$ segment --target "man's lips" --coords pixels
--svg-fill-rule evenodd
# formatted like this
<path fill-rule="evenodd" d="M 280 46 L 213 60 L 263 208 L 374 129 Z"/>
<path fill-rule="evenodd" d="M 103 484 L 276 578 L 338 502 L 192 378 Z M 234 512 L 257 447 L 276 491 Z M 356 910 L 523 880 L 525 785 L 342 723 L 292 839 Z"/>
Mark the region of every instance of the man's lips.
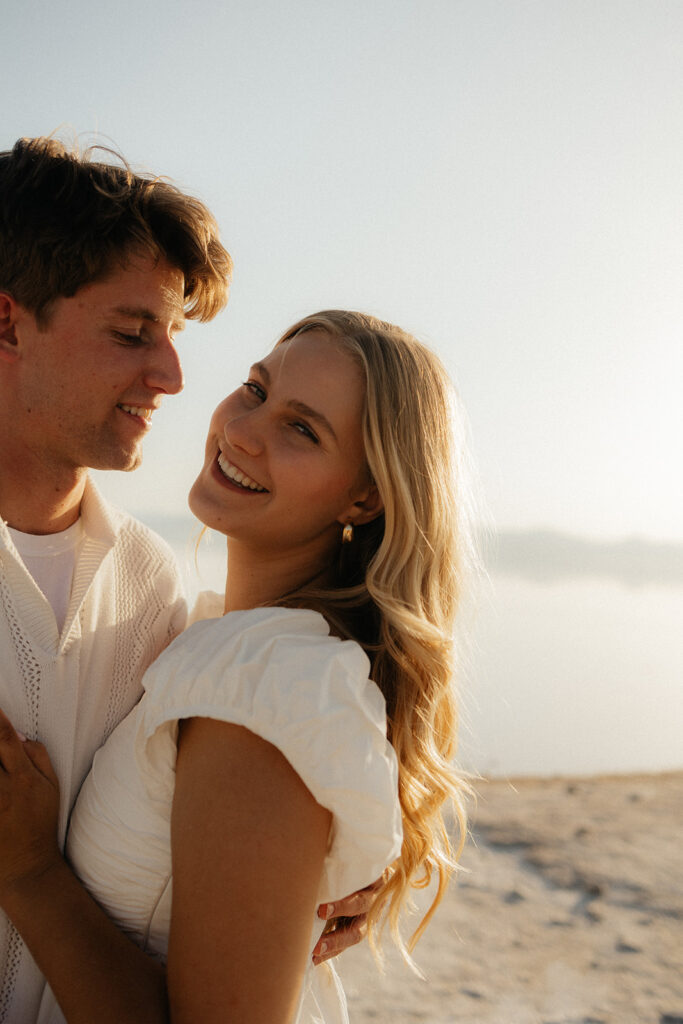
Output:
<path fill-rule="evenodd" d="M 246 491 L 250 491 L 256 493 L 262 493 L 267 492 L 267 489 L 230 462 L 222 452 L 219 452 L 216 462 L 220 472 L 228 481 Z"/>
<path fill-rule="evenodd" d="M 117 408 L 129 416 L 142 422 L 147 427 L 151 426 L 151 419 L 156 407 L 129 405 L 130 404 L 118 403 Z"/>

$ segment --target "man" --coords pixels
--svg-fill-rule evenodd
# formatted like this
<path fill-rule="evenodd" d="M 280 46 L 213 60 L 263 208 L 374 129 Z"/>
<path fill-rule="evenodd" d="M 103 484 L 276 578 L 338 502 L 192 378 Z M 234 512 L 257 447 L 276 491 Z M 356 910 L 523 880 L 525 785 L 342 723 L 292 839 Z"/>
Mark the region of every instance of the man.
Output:
<path fill-rule="evenodd" d="M 45 743 L 61 784 L 60 842 L 64 840 L 69 813 L 95 752 L 140 696 L 143 671 L 185 624 L 186 611 L 172 554 L 161 540 L 130 517 L 107 506 L 88 477 L 87 468 L 132 470 L 140 463 L 142 441 L 163 398 L 180 391 L 184 380 L 174 338 L 187 317 L 207 321 L 226 305 L 231 259 L 219 240 L 215 220 L 203 204 L 164 181 L 134 175 L 124 164 L 98 163 L 50 139 L 24 139 L 0 156 L 0 626 L 0 705 L 18 730 Z M 4 915 L 0 915 L 0 1024 L 27 1024 L 39 1018 L 44 982 L 24 944 Z M 357 933 L 345 938 L 327 938 L 327 956 L 358 939 Z M 363 895 L 335 908 L 346 914 L 365 910 Z"/>

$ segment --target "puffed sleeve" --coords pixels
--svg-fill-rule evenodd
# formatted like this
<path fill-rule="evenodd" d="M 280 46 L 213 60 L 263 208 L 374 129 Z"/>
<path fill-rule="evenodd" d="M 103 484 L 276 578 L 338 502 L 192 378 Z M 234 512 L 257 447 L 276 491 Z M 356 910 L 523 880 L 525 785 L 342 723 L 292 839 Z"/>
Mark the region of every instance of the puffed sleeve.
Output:
<path fill-rule="evenodd" d="M 369 678 L 369 661 L 357 643 L 330 636 L 325 619 L 309 610 L 268 608 L 232 613 L 219 619 L 202 621 L 190 627 L 147 672 L 136 750 L 148 777 L 156 773 L 169 779 L 170 760 L 175 758 L 178 720 L 189 717 L 207 717 L 242 725 L 280 749 L 318 802 L 333 814 L 333 823 L 320 900 L 334 901 L 373 882 L 400 852 L 402 838 L 395 752 L 386 738 L 386 709 L 382 693 Z"/>

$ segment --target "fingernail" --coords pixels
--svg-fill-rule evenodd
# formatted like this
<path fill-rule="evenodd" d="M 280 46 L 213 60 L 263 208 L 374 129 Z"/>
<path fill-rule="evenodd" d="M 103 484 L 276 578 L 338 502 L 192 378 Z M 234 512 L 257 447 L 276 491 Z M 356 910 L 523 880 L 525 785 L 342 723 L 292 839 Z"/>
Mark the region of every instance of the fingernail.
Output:
<path fill-rule="evenodd" d="M 22 733 L 21 731 L 17 730 L 16 729 L 16 733 L 20 741 L 25 742 L 27 741 L 27 736 Z"/>
<path fill-rule="evenodd" d="M 320 915 L 323 919 L 327 920 L 332 917 L 334 908 L 334 904 L 330 903 L 321 905 L 320 911 Z"/>
<path fill-rule="evenodd" d="M 320 947 L 320 956 L 324 956 L 327 953 L 328 949 L 328 943 L 324 941 L 323 941 Z"/>

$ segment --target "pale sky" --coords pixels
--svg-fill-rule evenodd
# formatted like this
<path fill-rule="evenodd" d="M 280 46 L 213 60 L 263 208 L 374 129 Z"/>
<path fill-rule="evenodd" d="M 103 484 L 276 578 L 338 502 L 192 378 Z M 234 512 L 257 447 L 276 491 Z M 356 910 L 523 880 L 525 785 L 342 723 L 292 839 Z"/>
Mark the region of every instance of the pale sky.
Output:
<path fill-rule="evenodd" d="M 681 465 L 683 356 L 683 3 L 654 0 L 508 0 L 316 0 L 184 3 L 128 0 L 112 5 L 24 1 L 3 11 L 3 57 L 0 67 L 2 149 L 22 135 L 47 134 L 64 125 L 85 137 L 99 131 L 135 165 L 167 175 L 213 208 L 237 267 L 228 310 L 212 326 L 190 326 L 180 342 L 188 385 L 156 418 L 142 471 L 105 481 L 107 495 L 134 510 L 178 515 L 199 465 L 210 411 L 290 322 L 329 305 L 363 309 L 399 323 L 437 349 L 455 378 L 471 420 L 474 453 L 491 517 L 500 528 L 550 528 L 604 539 L 633 536 L 683 542 Z"/>

